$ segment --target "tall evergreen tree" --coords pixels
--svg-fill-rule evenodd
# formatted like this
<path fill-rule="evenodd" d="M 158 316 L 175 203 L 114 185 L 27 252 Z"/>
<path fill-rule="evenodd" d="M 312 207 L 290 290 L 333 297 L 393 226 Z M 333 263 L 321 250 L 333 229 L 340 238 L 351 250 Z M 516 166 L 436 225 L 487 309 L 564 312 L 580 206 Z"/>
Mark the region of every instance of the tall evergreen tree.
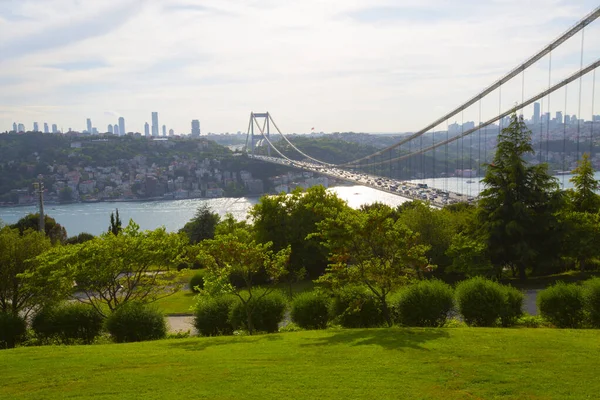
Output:
<path fill-rule="evenodd" d="M 220 217 L 218 213 L 212 211 L 208 205 L 204 204 L 197 208 L 195 216 L 178 232 L 183 232 L 188 236 L 190 244 L 195 244 L 207 239 L 213 239 L 215 235 L 215 231 L 216 227 L 220 221 Z"/>
<path fill-rule="evenodd" d="M 122 230 L 122 223 L 120 218 L 119 215 L 118 209 L 116 209 L 116 217 L 114 213 L 111 213 L 110 220 L 110 225 L 108 231 L 108 233 L 113 233 L 111 234 L 118 235 Z"/>
<path fill-rule="evenodd" d="M 497 149 L 492 163 L 487 166 L 487 171 L 483 180 L 485 188 L 480 197 L 479 204 L 480 231 L 486 241 L 491 260 L 498 271 L 507 266 L 525 280 L 527 267 L 535 270 L 546 262 L 554 249 L 560 247 L 551 245 L 558 240 L 556 233 L 556 221 L 553 213 L 556 207 L 558 196 L 558 184 L 555 178 L 549 175 L 546 164 L 530 165 L 524 159 L 525 155 L 534 153 L 531 141 L 531 132 L 526 126 L 522 118 L 513 113 L 509 126 L 502 131 L 498 138 Z"/>
<path fill-rule="evenodd" d="M 574 184 L 574 190 L 569 191 L 570 197 L 574 211 L 592 213 L 597 213 L 600 209 L 600 196 L 596 193 L 600 188 L 600 184 L 594 177 L 594 170 L 588 153 L 584 153 L 582 158 L 575 169 L 571 172 L 575 175 L 569 180 Z"/>

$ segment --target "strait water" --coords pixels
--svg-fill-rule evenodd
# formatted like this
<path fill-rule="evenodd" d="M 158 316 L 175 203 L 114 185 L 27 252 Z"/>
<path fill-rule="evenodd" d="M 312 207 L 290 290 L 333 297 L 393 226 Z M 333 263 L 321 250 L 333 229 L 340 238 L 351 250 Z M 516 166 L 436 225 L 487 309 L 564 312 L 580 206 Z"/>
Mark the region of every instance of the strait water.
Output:
<path fill-rule="evenodd" d="M 66 229 L 69 236 L 74 236 L 84 231 L 96 235 L 107 231 L 111 212 L 118 208 L 120 217 L 124 225 L 132 218 L 142 229 L 155 229 L 163 225 L 168 231 L 176 231 L 183 227 L 193 216 L 198 207 L 203 204 L 208 204 L 212 210 L 223 216 L 227 213 L 233 214 L 236 219 L 241 220 L 246 218 L 248 210 L 260 200 L 256 197 L 236 198 L 196 199 L 141 202 L 115 202 L 81 203 L 58 205 L 46 205 L 45 210 L 46 214 L 52 217 Z M 341 186 L 328 189 L 348 202 L 350 206 L 356 208 L 363 204 L 370 204 L 376 202 L 382 202 L 392 206 L 396 206 L 408 200 L 404 198 L 363 186 Z M 37 207 L 32 206 L 0 208 L 0 220 L 7 224 L 14 223 L 27 214 L 37 212 Z"/>

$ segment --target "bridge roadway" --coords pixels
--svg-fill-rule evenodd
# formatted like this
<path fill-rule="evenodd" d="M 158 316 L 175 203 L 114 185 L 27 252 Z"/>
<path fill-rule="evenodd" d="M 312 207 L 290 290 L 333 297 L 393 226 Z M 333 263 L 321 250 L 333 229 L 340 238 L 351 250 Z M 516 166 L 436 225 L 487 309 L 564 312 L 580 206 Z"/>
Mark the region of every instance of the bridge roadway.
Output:
<path fill-rule="evenodd" d="M 460 202 L 473 202 L 477 199 L 459 193 L 451 192 L 433 188 L 429 188 L 425 185 L 409 181 L 403 181 L 380 177 L 378 176 L 352 172 L 341 169 L 304 161 L 298 161 L 266 156 L 248 154 L 248 157 L 258 160 L 271 163 L 285 165 L 303 170 L 307 170 L 322 175 L 369 187 L 409 199 L 428 201 L 438 207 L 443 207 L 449 204 L 454 204 Z"/>

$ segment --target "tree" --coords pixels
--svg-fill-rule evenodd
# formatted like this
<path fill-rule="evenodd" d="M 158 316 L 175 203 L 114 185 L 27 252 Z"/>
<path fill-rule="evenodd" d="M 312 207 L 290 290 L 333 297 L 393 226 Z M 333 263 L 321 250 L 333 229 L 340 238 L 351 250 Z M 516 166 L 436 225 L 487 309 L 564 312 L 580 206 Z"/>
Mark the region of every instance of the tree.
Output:
<path fill-rule="evenodd" d="M 531 134 L 522 119 L 513 114 L 509 125 L 498 137 L 497 149 L 492 163 L 488 165 L 484 180 L 485 188 L 482 192 L 478 204 L 478 214 L 480 225 L 480 234 L 484 237 L 492 263 L 497 268 L 510 267 L 522 280 L 526 279 L 526 271 L 529 266 L 534 270 L 552 258 L 557 258 L 558 240 L 556 233 L 557 222 L 553 214 L 557 207 L 558 187 L 556 180 L 548 174 L 546 164 L 528 165 L 524 159 L 524 155 L 532 153 Z"/>
<path fill-rule="evenodd" d="M 414 233 L 400 221 L 394 221 L 383 208 L 372 208 L 365 212 L 350 209 L 318 224 L 319 231 L 316 235 L 323 239 L 329 253 L 330 264 L 326 273 L 317 281 L 326 284 L 335 289 L 350 284 L 364 284 L 379 300 L 385 320 L 391 327 L 392 319 L 387 300 L 389 294 L 404 284 L 420 271 L 431 268 L 425 255 L 429 247 L 419 244 L 418 234 Z"/>
<path fill-rule="evenodd" d="M 600 210 L 600 196 L 596 192 L 600 189 L 600 185 L 598 181 L 594 179 L 594 170 L 588 153 L 584 153 L 582 158 L 579 162 L 577 167 L 571 172 L 575 175 L 570 180 L 574 185 L 574 190 L 569 190 L 569 196 L 574 210 L 579 212 L 596 213 Z"/>
<path fill-rule="evenodd" d="M 111 213 L 110 220 L 110 224 L 108 229 L 108 233 L 111 233 L 116 236 L 117 235 L 122 231 L 122 223 L 120 218 L 119 215 L 118 209 L 116 209 L 116 217 L 114 213 Z"/>
<path fill-rule="evenodd" d="M 6 312 L 15 315 L 23 314 L 27 315 L 34 307 L 43 303 L 47 300 L 47 286 L 43 282 L 33 287 L 28 287 L 26 280 L 22 275 L 28 270 L 35 271 L 38 266 L 35 257 L 43 253 L 51 247 L 51 241 L 43 234 L 37 231 L 29 229 L 21 233 L 16 229 L 5 227 L 0 229 L 0 312 Z"/>
<path fill-rule="evenodd" d="M 59 191 L 59 202 L 63 203 L 67 203 L 73 201 L 73 192 L 71 188 L 69 187 L 65 187 Z"/>
<path fill-rule="evenodd" d="M 51 240 L 53 244 L 66 242 L 67 237 L 67 233 L 64 227 L 57 223 L 56 220 L 47 215 L 44 215 L 44 227 L 45 233 Z M 23 234 L 28 229 L 39 231 L 39 213 L 34 214 L 29 214 L 22 218 L 10 227 L 18 230 Z"/>
<path fill-rule="evenodd" d="M 202 241 L 202 240 L 214 238 L 216 227 L 220 220 L 220 217 L 218 213 L 212 212 L 211 208 L 206 204 L 202 204 L 197 210 L 195 216 L 179 231 L 184 233 L 188 236 L 190 244 L 195 244 Z"/>
<path fill-rule="evenodd" d="M 94 239 L 94 235 L 91 234 L 86 232 L 82 232 L 76 236 L 70 237 L 65 241 L 65 244 L 80 244 L 90 240 Z"/>
<path fill-rule="evenodd" d="M 233 232 L 217 236 L 213 239 L 207 239 L 202 243 L 203 251 L 199 256 L 199 261 L 208 268 L 205 277 L 204 292 L 214 295 L 225 293 L 233 294 L 241 302 L 246 313 L 246 325 L 251 336 L 254 330 L 253 315 L 256 302 L 272 292 L 276 283 L 288 273 L 290 254 L 290 247 L 285 248 L 275 253 L 271 249 L 272 243 L 257 243 L 249 231 L 240 227 Z M 256 286 L 256 279 L 261 274 L 267 274 L 269 285 Z M 232 284 L 232 276 L 240 277 L 244 283 L 241 287 Z"/>
<path fill-rule="evenodd" d="M 585 272 L 585 267 L 587 262 L 595 258 L 600 257 L 600 248 L 598 245 L 600 242 L 600 214 L 565 210 L 558 214 L 562 228 L 562 254 L 568 258 L 574 260 L 578 265 L 581 272 Z"/>
<path fill-rule="evenodd" d="M 83 243 L 54 248 L 38 257 L 42 267 L 32 275 L 33 280 L 53 282 L 57 292 L 61 291 L 67 296 L 73 293 L 72 283 L 76 283 L 76 299 L 82 302 L 91 304 L 101 315 L 106 315 L 106 311 L 114 311 L 122 305 L 129 302 L 149 303 L 173 293 L 180 288 L 172 280 L 176 273 L 176 266 L 184 245 L 184 238 L 180 235 L 166 232 L 163 227 L 152 231 L 140 231 L 138 225 L 131 220 L 119 235 L 107 233 Z"/>
<path fill-rule="evenodd" d="M 293 273 L 289 277 L 302 275 L 303 269 L 310 278 L 316 278 L 324 272 L 327 266 L 328 253 L 320 238 L 312 234 L 317 232 L 317 224 L 329 217 L 333 217 L 339 213 L 349 209 L 348 205 L 334 194 L 329 192 L 322 186 L 316 186 L 304 191 L 300 187 L 288 195 L 282 194 L 275 196 L 263 196 L 258 203 L 249 211 L 254 223 L 254 230 L 257 240 L 262 243 L 272 242 L 274 252 L 291 246 L 290 268 Z"/>

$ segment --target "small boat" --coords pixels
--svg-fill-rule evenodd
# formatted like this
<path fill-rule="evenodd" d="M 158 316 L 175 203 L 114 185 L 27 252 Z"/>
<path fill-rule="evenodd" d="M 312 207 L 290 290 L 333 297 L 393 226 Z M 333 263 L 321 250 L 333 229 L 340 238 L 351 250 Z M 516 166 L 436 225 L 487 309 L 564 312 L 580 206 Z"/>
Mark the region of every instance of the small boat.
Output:
<path fill-rule="evenodd" d="M 471 180 L 467 180 L 466 183 L 468 184 L 475 183 L 475 181 Z"/>

